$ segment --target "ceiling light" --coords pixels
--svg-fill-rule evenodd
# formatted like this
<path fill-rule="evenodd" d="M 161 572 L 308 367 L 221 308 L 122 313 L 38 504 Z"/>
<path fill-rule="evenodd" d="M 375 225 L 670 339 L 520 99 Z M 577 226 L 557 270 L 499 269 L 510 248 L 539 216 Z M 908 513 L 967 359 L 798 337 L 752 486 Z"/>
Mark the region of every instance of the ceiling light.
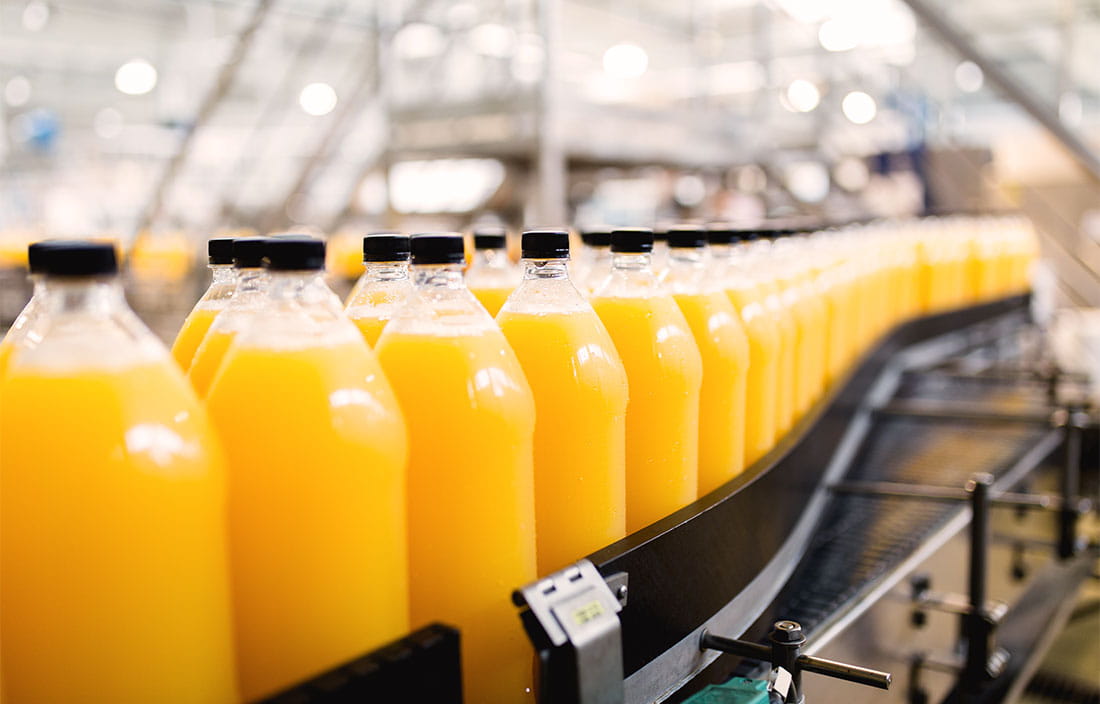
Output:
<path fill-rule="evenodd" d="M 867 93 L 860 91 L 851 91 L 842 99 L 842 110 L 845 116 L 853 123 L 859 125 L 867 124 L 874 119 L 877 113 L 877 106 L 875 100 Z"/>
<path fill-rule="evenodd" d="M 505 58 L 512 55 L 515 49 L 516 37 L 512 29 L 502 25 L 493 23 L 486 23 L 474 27 L 469 34 L 469 42 L 473 49 L 478 53 L 485 56 L 497 58 Z"/>
<path fill-rule="evenodd" d="M 640 46 L 630 43 L 619 43 L 608 48 L 605 52 L 602 60 L 604 71 L 610 76 L 623 79 L 640 77 L 646 72 L 648 65 L 648 55 Z"/>
<path fill-rule="evenodd" d="M 141 95 L 146 94 L 153 90 L 157 83 L 157 72 L 154 66 L 144 59 L 134 59 L 125 63 L 118 68 L 115 74 L 114 80 L 116 88 L 121 92 L 128 95 Z"/>
<path fill-rule="evenodd" d="M 439 28 L 428 23 L 415 22 L 406 25 L 396 32 L 393 38 L 394 51 L 402 58 L 411 60 L 431 58 L 442 53 L 446 46 L 446 39 Z"/>
<path fill-rule="evenodd" d="M 322 116 L 331 112 L 335 107 L 338 101 L 337 94 L 331 85 L 321 82 L 307 84 L 301 91 L 299 97 L 299 103 L 301 107 L 307 114 L 315 116 Z"/>
<path fill-rule="evenodd" d="M 984 82 L 984 75 L 981 68 L 976 64 L 970 61 L 963 61 L 956 66 L 954 74 L 955 82 L 959 89 L 967 93 L 974 93 L 981 89 Z"/>
<path fill-rule="evenodd" d="M 31 32 L 38 32 L 44 29 L 50 18 L 50 9 L 48 5 L 41 0 L 32 0 L 24 7 L 21 18 L 24 29 Z"/>
<path fill-rule="evenodd" d="M 819 104 L 821 96 L 819 91 L 815 84 L 805 79 L 796 79 L 789 84 L 786 91 L 786 104 L 792 111 L 805 113 L 813 111 Z"/>
<path fill-rule="evenodd" d="M 5 84 L 3 94 L 5 103 L 12 107 L 20 107 L 26 104 L 30 99 L 32 90 L 30 82 L 25 76 L 17 75 L 12 78 Z"/>
<path fill-rule="evenodd" d="M 856 29 L 851 23 L 837 19 L 830 19 L 822 24 L 818 33 L 818 38 L 822 47 L 828 51 L 833 52 L 847 51 L 855 48 L 858 44 L 859 38 Z"/>

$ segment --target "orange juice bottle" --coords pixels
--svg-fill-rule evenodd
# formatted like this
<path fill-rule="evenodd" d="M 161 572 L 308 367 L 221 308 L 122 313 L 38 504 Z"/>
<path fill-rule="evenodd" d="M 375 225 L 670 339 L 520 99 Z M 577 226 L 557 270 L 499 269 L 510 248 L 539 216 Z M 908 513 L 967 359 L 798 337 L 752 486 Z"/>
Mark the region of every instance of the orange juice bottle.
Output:
<path fill-rule="evenodd" d="M 797 342 L 795 360 L 794 393 L 794 414 L 797 419 L 806 413 L 822 392 L 825 378 L 824 353 L 827 343 L 827 311 L 824 303 L 814 290 L 808 274 L 803 243 L 793 237 L 795 231 L 788 231 L 775 244 L 776 273 L 781 283 L 781 299 L 786 308 L 791 311 L 797 327 Z"/>
<path fill-rule="evenodd" d="M 607 279 L 611 271 L 612 254 L 610 250 L 611 240 L 611 229 L 589 229 L 581 232 L 581 237 L 586 255 L 587 263 L 578 278 L 578 287 L 584 294 L 589 295 Z"/>
<path fill-rule="evenodd" d="M 749 344 L 739 314 L 722 289 L 706 276 L 706 230 L 697 226 L 675 226 L 667 229 L 668 263 L 660 281 L 673 296 L 690 327 L 702 358 L 703 376 L 700 399 L 698 492 L 700 496 L 707 494 L 738 474 L 745 468 L 746 385 L 749 366 Z"/>
<path fill-rule="evenodd" d="M 473 235 L 474 249 L 474 256 L 467 275 L 468 287 L 491 315 L 495 316 L 519 282 L 519 271 L 508 258 L 506 231 L 502 228 L 482 228 L 474 231 Z"/>
<path fill-rule="evenodd" d="M 536 532 L 539 575 L 551 573 L 625 536 L 626 527 L 625 440 L 628 392 L 626 372 L 610 337 L 598 316 L 572 283 L 568 275 L 569 237 L 567 231 L 526 231 L 522 237 L 523 281 L 505 304 L 496 320 L 519 360 L 534 394 L 536 414 L 534 449 Z"/>
<path fill-rule="evenodd" d="M 755 276 L 763 296 L 762 302 L 767 313 L 775 322 L 780 338 L 777 362 L 778 366 L 776 400 L 776 440 L 781 439 L 790 429 L 794 423 L 796 359 L 798 347 L 798 329 L 791 310 L 787 307 L 782 296 L 782 288 L 773 270 L 772 251 L 772 240 L 775 236 L 773 230 L 747 230 L 744 235 L 741 247 L 746 253 L 746 266 L 743 272 Z"/>
<path fill-rule="evenodd" d="M 653 229 L 654 239 L 653 250 L 651 254 L 651 265 L 655 274 L 660 278 L 669 262 L 670 249 L 669 244 L 669 232 L 670 228 L 667 226 L 660 226 Z"/>
<path fill-rule="evenodd" d="M 461 628 L 464 687 L 469 702 L 532 702 L 532 652 L 510 600 L 510 591 L 536 578 L 536 562 L 533 445 L 535 415 L 533 395 L 518 360 L 498 327 L 463 282 L 464 247 L 459 234 L 418 235 L 410 239 L 415 295 L 385 328 L 375 349 L 404 412 L 409 435 L 408 502 L 410 613 L 413 628 L 438 620 Z"/>
<path fill-rule="evenodd" d="M 257 314 L 262 313 L 268 301 L 267 294 L 268 278 L 263 266 L 268 240 L 264 238 L 238 238 L 232 244 L 233 262 L 237 277 L 236 290 L 223 311 L 216 316 L 195 352 L 187 376 L 201 399 L 205 397 L 223 360 L 225 354 L 237 333 L 246 326 Z"/>
<path fill-rule="evenodd" d="M 27 251 L 27 262 L 33 287 L 31 298 L 13 322 L 0 342 L 0 380 L 2 380 L 11 356 L 23 345 L 28 333 L 32 329 L 42 309 L 41 302 L 44 296 L 42 276 L 49 250 L 56 246 L 66 246 L 68 242 L 47 240 L 29 244 Z"/>
<path fill-rule="evenodd" d="M 185 372 L 189 370 L 196 351 L 204 338 L 215 318 L 226 306 L 232 297 L 237 285 L 237 274 L 233 266 L 233 238 L 215 238 L 208 241 L 209 267 L 212 273 L 212 283 L 185 320 L 171 349 L 173 356 L 178 364 Z"/>
<path fill-rule="evenodd" d="M 304 237 L 269 240 L 265 262 L 270 276 L 267 307 L 234 337 L 209 390 L 207 406 L 227 455 L 230 565 L 239 679 L 243 698 L 252 702 L 398 638 L 408 631 L 405 483 L 406 438 L 404 424 L 395 397 L 375 357 L 324 282 L 325 247 L 322 240 Z"/>
<path fill-rule="evenodd" d="M 739 243 L 742 232 L 724 225 L 714 225 L 707 230 L 712 258 L 712 274 L 740 315 L 749 344 L 749 367 L 746 379 L 746 396 L 745 465 L 749 466 L 769 451 L 776 443 L 776 405 L 778 384 L 780 335 L 776 321 L 768 315 L 763 302 L 763 294 L 753 277 L 745 271 L 745 259 Z"/>
<path fill-rule="evenodd" d="M 378 233 L 363 238 L 363 258 L 365 269 L 347 300 L 346 311 L 369 345 L 374 346 L 388 322 L 414 293 L 409 273 L 409 236 L 397 233 Z"/>
<path fill-rule="evenodd" d="M 2 380 L 5 409 L 0 424 L 0 624 L 3 636 L 3 682 L 9 702 L 225 703 L 239 701 L 235 684 L 226 559 L 225 488 L 221 454 L 202 408 L 167 351 L 127 307 L 118 279 L 115 247 L 101 242 L 56 243 L 45 262 L 42 310 Z"/>
<path fill-rule="evenodd" d="M 593 295 L 592 304 L 610 333 L 627 372 L 630 396 L 627 412 L 627 532 L 637 531 L 695 500 L 698 494 L 699 402 L 703 372 L 702 359 L 688 323 L 673 297 L 663 291 L 649 264 L 654 237 L 649 229 L 636 228 L 614 230 L 610 247 L 613 254 L 611 274 Z"/>

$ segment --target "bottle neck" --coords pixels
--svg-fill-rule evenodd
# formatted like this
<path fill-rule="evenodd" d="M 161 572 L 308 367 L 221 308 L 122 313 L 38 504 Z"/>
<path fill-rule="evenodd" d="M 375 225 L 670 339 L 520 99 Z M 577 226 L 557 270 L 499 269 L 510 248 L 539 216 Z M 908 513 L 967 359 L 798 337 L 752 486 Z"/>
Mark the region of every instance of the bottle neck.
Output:
<path fill-rule="evenodd" d="M 706 250 L 702 248 L 677 248 L 669 248 L 668 263 L 669 268 L 702 268 L 706 257 Z"/>
<path fill-rule="evenodd" d="M 107 316 L 126 306 L 122 286 L 117 276 L 96 276 L 94 277 L 66 277 L 62 278 L 44 277 L 37 293 L 43 297 L 44 307 L 49 313 L 63 315 L 78 313 L 93 316 Z"/>
<path fill-rule="evenodd" d="M 511 263 L 508 257 L 506 249 L 477 249 L 474 254 L 472 263 L 472 267 L 496 269 L 506 269 L 510 267 Z"/>
<path fill-rule="evenodd" d="M 292 270 L 288 271 L 267 271 L 269 293 L 273 299 L 283 300 L 297 297 L 302 291 L 308 287 L 323 283 L 323 272 L 318 270 Z"/>
<path fill-rule="evenodd" d="M 212 284 L 229 284 L 235 282 L 237 275 L 237 270 L 231 265 L 218 264 L 220 265 L 210 265 L 209 267 L 212 273 Z"/>
<path fill-rule="evenodd" d="M 523 281 L 536 280 L 544 281 L 551 280 L 569 280 L 568 265 L 568 259 L 523 259 Z"/>
<path fill-rule="evenodd" d="M 409 271 L 409 263 L 406 261 L 395 261 L 391 262 L 366 262 L 364 274 L 367 280 L 383 282 L 408 280 L 410 278 Z"/>
<path fill-rule="evenodd" d="M 627 253 L 617 252 L 612 254 L 612 259 L 611 263 L 612 269 L 616 271 L 633 272 L 652 272 L 652 255 L 649 253 Z"/>
<path fill-rule="evenodd" d="M 238 293 L 245 294 L 255 292 L 260 292 L 266 290 L 269 279 L 267 272 L 261 268 L 240 268 L 235 270 L 238 282 L 237 289 Z"/>
<path fill-rule="evenodd" d="M 447 290 L 461 290 L 466 288 L 463 275 L 463 268 L 461 264 L 443 264 L 441 265 L 420 265 L 411 267 L 414 284 L 418 289 Z"/>

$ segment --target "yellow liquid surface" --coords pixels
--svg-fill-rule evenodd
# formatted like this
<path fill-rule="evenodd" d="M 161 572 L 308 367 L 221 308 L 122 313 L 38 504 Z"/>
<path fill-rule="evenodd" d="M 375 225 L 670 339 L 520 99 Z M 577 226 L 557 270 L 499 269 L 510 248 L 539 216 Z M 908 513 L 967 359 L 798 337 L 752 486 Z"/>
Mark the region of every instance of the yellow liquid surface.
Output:
<path fill-rule="evenodd" d="M 700 398 L 698 495 L 702 496 L 717 488 L 741 472 L 745 465 L 746 385 L 749 366 L 749 343 L 738 313 L 726 296 L 720 292 L 699 294 L 676 294 L 674 298 L 688 322 L 700 352 L 703 364 L 703 379 Z"/>
<path fill-rule="evenodd" d="M 0 380 L 2 380 L 6 374 L 7 368 L 10 362 L 10 359 L 14 350 L 14 346 L 6 336 L 3 340 L 0 340 Z"/>
<path fill-rule="evenodd" d="M 590 311 L 568 313 L 534 314 L 503 312 L 497 321 L 520 361 L 534 394 L 536 413 L 534 444 L 537 554 L 539 575 L 547 575 L 625 536 L 626 526 L 625 440 L 628 393 L 626 372 L 610 337 L 596 314 Z"/>
<path fill-rule="evenodd" d="M 184 322 L 171 348 L 172 356 L 183 371 L 188 372 L 196 352 L 217 315 L 221 312 L 220 309 L 205 308 L 196 308 L 188 316 Z"/>
<path fill-rule="evenodd" d="M 209 393 L 208 408 L 225 447 L 228 464 L 230 556 L 239 676 L 243 698 L 251 702 L 404 635 L 408 631 L 405 532 L 405 430 L 397 402 L 374 357 L 362 342 L 326 347 L 267 349 L 243 344 L 232 347 Z"/>
<path fill-rule="evenodd" d="M 626 369 L 630 392 L 627 414 L 627 532 L 634 532 L 668 515 L 696 499 L 698 484 L 698 435 L 700 389 L 703 375 L 702 360 L 687 322 L 671 296 L 655 296 L 647 298 L 597 297 L 591 302 L 612 337 Z"/>
<path fill-rule="evenodd" d="M 213 382 L 236 335 L 234 331 L 215 331 L 205 336 L 195 354 L 190 368 L 188 372 L 188 377 L 194 389 L 201 399 L 206 397 Z"/>
<path fill-rule="evenodd" d="M 471 291 L 479 301 L 484 306 L 491 316 L 495 317 L 503 306 L 505 302 L 514 290 L 511 286 L 503 288 L 471 288 Z"/>
<path fill-rule="evenodd" d="M 220 453 L 201 407 L 174 364 L 166 360 L 113 369 L 48 369 L 14 364 L 2 387 L 6 412 L 0 424 L 0 626 L 3 632 L 4 686 L 9 702 L 220 703 L 237 702 L 226 569 L 224 473 Z"/>
<path fill-rule="evenodd" d="M 353 318 L 352 321 L 356 326 L 369 346 L 373 348 L 376 344 L 390 318 L 370 317 L 365 316 L 363 317 Z"/>
<path fill-rule="evenodd" d="M 727 295 L 740 313 L 749 345 L 749 366 L 746 383 L 745 465 L 749 466 L 768 452 L 776 443 L 776 407 L 779 367 L 778 363 L 780 339 L 777 325 L 774 319 L 768 316 L 763 306 L 756 298 L 756 291 L 751 287 L 728 288 Z"/>
<path fill-rule="evenodd" d="M 462 632 L 464 688 L 468 702 L 503 703 L 532 701 L 532 650 L 509 598 L 512 590 L 536 578 L 534 479 L 532 448 L 535 416 L 533 396 L 519 364 L 500 331 L 493 329 L 460 334 L 412 334 L 388 329 L 379 340 L 377 354 L 402 406 L 409 432 L 408 506 L 411 622 L 415 628 L 436 620 L 458 626 Z"/>

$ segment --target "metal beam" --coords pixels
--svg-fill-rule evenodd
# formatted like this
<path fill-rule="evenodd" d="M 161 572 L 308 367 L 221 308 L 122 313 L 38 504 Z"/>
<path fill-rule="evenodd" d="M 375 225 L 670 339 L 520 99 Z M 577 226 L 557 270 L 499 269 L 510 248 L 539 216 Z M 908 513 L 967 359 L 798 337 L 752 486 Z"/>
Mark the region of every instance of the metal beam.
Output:
<path fill-rule="evenodd" d="M 565 222 L 567 214 L 566 187 L 567 160 L 562 129 L 559 61 L 561 26 L 561 0 L 543 0 L 537 4 L 538 21 L 545 47 L 545 60 L 542 81 L 540 87 L 537 114 L 538 132 L 536 138 L 536 180 L 537 194 L 535 199 L 534 222 L 525 224 L 559 225 Z"/>
<path fill-rule="evenodd" d="M 204 97 L 195 116 L 161 175 L 145 209 L 138 221 L 136 230 L 140 232 L 158 219 L 162 212 L 166 195 L 187 157 L 195 134 L 209 118 L 223 98 L 227 95 L 239 69 L 251 46 L 256 33 L 267 17 L 276 0 L 258 0 L 250 16 L 238 34 L 236 43 L 228 60 L 223 66 L 211 88 Z"/>
<path fill-rule="evenodd" d="M 1093 180 L 1100 181 L 1100 159 L 1088 144 L 1063 123 L 1055 111 L 1038 99 L 995 61 L 975 46 L 972 41 L 957 28 L 953 22 L 927 0 L 904 0 L 917 17 L 937 36 L 963 57 L 980 67 L 987 80 L 1008 99 L 1018 105 L 1057 139 Z"/>

